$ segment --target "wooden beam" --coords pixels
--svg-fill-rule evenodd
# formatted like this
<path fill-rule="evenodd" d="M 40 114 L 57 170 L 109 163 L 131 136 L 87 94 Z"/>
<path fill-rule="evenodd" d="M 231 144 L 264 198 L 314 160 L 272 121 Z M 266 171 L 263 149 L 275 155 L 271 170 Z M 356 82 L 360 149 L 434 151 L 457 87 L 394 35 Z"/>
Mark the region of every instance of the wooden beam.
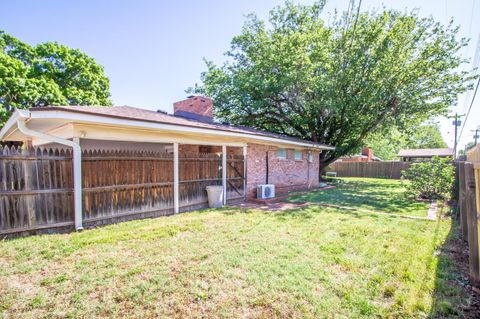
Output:
<path fill-rule="evenodd" d="M 174 176 L 174 187 L 173 191 L 174 195 L 174 212 L 175 214 L 179 213 L 179 147 L 178 143 L 173 143 L 174 160 L 173 164 Z"/>

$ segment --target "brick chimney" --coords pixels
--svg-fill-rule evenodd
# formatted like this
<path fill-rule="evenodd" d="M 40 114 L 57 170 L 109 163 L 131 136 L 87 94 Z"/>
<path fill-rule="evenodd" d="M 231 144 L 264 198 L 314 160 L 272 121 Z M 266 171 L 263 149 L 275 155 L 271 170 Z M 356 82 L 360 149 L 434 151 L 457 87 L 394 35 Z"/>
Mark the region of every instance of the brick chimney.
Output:
<path fill-rule="evenodd" d="M 372 161 L 373 155 L 373 150 L 371 148 L 365 147 L 367 148 L 363 148 L 361 153 L 362 155 L 367 157 L 366 161 L 368 162 Z"/>
<path fill-rule="evenodd" d="M 208 122 L 213 122 L 213 102 L 210 98 L 202 96 L 192 96 L 187 96 L 187 99 L 177 102 L 173 103 L 174 109 L 174 115 L 196 120 Z"/>

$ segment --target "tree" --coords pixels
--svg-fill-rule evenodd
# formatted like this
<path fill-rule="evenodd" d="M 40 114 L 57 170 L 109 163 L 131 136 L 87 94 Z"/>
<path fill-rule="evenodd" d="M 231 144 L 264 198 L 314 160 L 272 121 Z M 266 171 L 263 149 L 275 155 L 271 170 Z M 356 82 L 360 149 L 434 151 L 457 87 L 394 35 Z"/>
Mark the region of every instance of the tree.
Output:
<path fill-rule="evenodd" d="M 476 146 L 475 142 L 471 141 L 472 142 L 468 142 L 465 146 L 465 149 L 463 149 L 459 150 L 459 155 L 466 155 L 467 152 L 471 149 Z"/>
<path fill-rule="evenodd" d="M 393 127 L 389 130 L 384 130 L 380 132 L 371 133 L 364 141 L 364 146 L 369 147 L 373 150 L 373 154 L 383 160 L 393 160 L 398 159 L 397 156 L 399 150 L 405 148 L 406 140 L 405 135 L 400 132 L 396 127 Z"/>
<path fill-rule="evenodd" d="M 393 126 L 388 130 L 384 130 L 381 132 L 375 132 L 370 134 L 365 140 L 364 145 L 372 148 L 374 154 L 383 160 L 392 160 L 397 159 L 397 155 L 400 149 L 436 148 L 445 148 L 448 146 L 441 135 L 440 129 L 437 124 L 432 124 L 429 123 L 406 129 L 403 133 Z"/>
<path fill-rule="evenodd" d="M 32 107 L 54 105 L 111 105 L 109 89 L 109 79 L 104 75 L 103 67 L 99 65 L 90 57 L 76 49 L 72 49 L 54 42 L 43 43 L 36 46 L 31 46 L 11 36 L 0 30 L 0 127 L 2 126 L 14 108 L 19 108 L 23 109 Z"/>
<path fill-rule="evenodd" d="M 446 148 L 447 145 L 442 136 L 440 130 L 439 126 L 436 124 L 426 124 L 413 128 L 409 129 L 406 133 L 406 141 L 407 139 L 406 147 L 414 149 L 419 148 Z"/>
<path fill-rule="evenodd" d="M 251 14 L 244 25 L 241 34 L 233 38 L 230 48 L 226 54 L 230 60 L 219 66 L 207 61 L 207 70 L 201 74 L 202 84 L 189 91 L 206 94 L 214 99 L 216 115 L 220 119 L 236 124 L 254 127 L 335 146 L 334 151 L 322 151 L 320 155 L 320 170 L 340 156 L 347 154 L 364 144 L 364 140 L 371 132 L 380 131 L 393 126 L 401 128 L 425 121 L 433 116 L 444 114 L 449 106 L 453 104 L 459 93 L 464 92 L 470 79 L 466 72 L 457 71 L 463 62 L 458 51 L 468 42 L 464 39 L 457 40 L 458 28 L 451 24 L 443 26 L 430 18 L 421 18 L 415 12 L 407 13 L 390 10 L 381 12 L 345 13 L 341 16 L 335 14 L 331 23 L 324 22 L 320 16 L 325 2 L 318 2 L 310 6 L 287 3 L 270 11 L 268 23 Z"/>

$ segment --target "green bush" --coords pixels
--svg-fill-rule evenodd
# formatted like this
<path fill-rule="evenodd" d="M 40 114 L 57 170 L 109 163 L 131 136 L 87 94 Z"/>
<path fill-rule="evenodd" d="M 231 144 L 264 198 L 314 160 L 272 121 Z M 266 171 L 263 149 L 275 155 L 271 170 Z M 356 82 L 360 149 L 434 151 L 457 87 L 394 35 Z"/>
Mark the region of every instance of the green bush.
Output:
<path fill-rule="evenodd" d="M 433 157 L 432 161 L 414 163 L 407 169 L 402 172 L 402 177 L 411 181 L 406 186 L 408 196 L 418 199 L 429 199 L 434 200 L 436 199 L 447 200 L 451 198 L 454 184 L 454 179 L 455 169 L 449 159 L 444 159 L 437 157 Z"/>

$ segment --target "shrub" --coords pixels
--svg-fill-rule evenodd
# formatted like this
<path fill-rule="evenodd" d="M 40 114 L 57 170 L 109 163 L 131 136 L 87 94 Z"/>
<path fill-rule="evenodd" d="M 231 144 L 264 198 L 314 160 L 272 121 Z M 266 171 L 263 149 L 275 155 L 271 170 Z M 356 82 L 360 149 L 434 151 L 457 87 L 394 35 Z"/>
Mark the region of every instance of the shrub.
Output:
<path fill-rule="evenodd" d="M 444 159 L 437 157 L 433 157 L 431 161 L 414 163 L 407 169 L 402 172 L 402 178 L 410 179 L 410 183 L 406 187 L 408 196 L 418 199 L 429 199 L 433 200 L 438 199 L 446 200 L 451 198 L 454 182 L 454 178 L 455 170 L 453 165 L 449 161 L 449 159 Z"/>

